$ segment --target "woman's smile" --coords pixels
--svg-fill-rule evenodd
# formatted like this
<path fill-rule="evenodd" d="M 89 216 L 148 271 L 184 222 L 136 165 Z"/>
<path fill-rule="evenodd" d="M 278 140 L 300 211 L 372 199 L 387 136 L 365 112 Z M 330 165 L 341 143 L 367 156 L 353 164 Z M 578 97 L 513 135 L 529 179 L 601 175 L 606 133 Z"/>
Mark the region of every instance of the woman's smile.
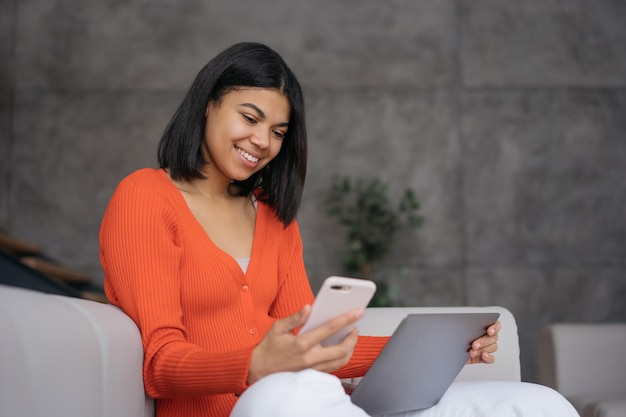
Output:
<path fill-rule="evenodd" d="M 253 155 L 252 154 L 247 152 L 240 148 L 235 145 L 235 148 L 240 155 L 247 161 L 253 164 L 254 164 L 258 163 L 261 158 Z"/>

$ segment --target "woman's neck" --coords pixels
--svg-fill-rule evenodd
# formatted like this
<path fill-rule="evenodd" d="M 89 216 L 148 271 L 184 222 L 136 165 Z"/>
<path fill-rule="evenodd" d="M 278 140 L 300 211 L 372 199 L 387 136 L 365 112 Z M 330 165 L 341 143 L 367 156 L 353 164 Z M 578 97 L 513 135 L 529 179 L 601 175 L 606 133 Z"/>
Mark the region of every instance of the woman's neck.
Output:
<path fill-rule="evenodd" d="M 229 191 L 230 185 L 230 181 L 219 181 L 211 180 L 210 177 L 203 179 L 195 179 L 190 182 L 192 190 L 190 191 L 198 193 L 210 200 L 231 200 L 234 196 Z"/>

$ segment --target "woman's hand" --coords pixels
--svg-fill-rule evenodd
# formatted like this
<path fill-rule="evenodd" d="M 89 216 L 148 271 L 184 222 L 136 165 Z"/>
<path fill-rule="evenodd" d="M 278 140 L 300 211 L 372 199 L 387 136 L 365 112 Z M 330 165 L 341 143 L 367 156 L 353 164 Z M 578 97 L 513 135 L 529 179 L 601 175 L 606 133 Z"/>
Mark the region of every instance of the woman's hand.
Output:
<path fill-rule="evenodd" d="M 469 358 L 467 363 L 471 364 L 480 363 L 493 363 L 495 360 L 493 353 L 497 351 L 498 347 L 497 343 L 498 339 L 498 334 L 501 328 L 501 323 L 498 319 L 495 323 L 488 327 L 485 335 L 473 341 L 469 353 Z"/>
<path fill-rule="evenodd" d="M 248 384 L 252 384 L 261 378 L 272 373 L 283 371 L 298 371 L 309 368 L 328 372 L 335 371 L 347 363 L 352 354 L 358 338 L 358 332 L 356 328 L 340 343 L 336 345 L 323 347 L 320 342 L 343 327 L 356 321 L 364 315 L 364 309 L 357 309 L 333 319 L 315 329 L 302 334 L 293 335 L 293 330 L 304 324 L 310 315 L 311 306 L 307 305 L 300 311 L 284 319 L 277 320 L 260 343 L 253 351 L 250 363 L 248 378 Z"/>

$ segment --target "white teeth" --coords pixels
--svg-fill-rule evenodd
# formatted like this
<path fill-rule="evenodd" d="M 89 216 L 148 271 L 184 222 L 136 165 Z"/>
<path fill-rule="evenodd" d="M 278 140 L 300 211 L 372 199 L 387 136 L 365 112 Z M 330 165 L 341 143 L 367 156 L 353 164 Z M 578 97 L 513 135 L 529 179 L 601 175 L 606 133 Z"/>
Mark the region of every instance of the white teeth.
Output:
<path fill-rule="evenodd" d="M 237 151 L 246 159 L 251 162 L 255 163 L 259 161 L 259 158 L 253 156 L 242 150 L 238 148 L 237 147 Z"/>

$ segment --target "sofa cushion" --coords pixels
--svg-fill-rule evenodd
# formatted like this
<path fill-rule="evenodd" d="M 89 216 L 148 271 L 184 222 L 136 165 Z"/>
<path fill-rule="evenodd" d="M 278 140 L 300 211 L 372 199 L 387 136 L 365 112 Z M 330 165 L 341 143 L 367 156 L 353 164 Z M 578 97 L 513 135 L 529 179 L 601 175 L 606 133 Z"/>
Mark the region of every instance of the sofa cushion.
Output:
<path fill-rule="evenodd" d="M 142 378 L 143 351 L 138 329 L 131 319 L 114 306 L 81 299 L 43 293 L 21 288 L 0 285 L 0 380 L 0 416 L 23 417 L 41 416 L 58 417 L 115 417 L 119 416 L 138 417 L 152 416 L 154 412 L 153 401 L 145 397 Z"/>

